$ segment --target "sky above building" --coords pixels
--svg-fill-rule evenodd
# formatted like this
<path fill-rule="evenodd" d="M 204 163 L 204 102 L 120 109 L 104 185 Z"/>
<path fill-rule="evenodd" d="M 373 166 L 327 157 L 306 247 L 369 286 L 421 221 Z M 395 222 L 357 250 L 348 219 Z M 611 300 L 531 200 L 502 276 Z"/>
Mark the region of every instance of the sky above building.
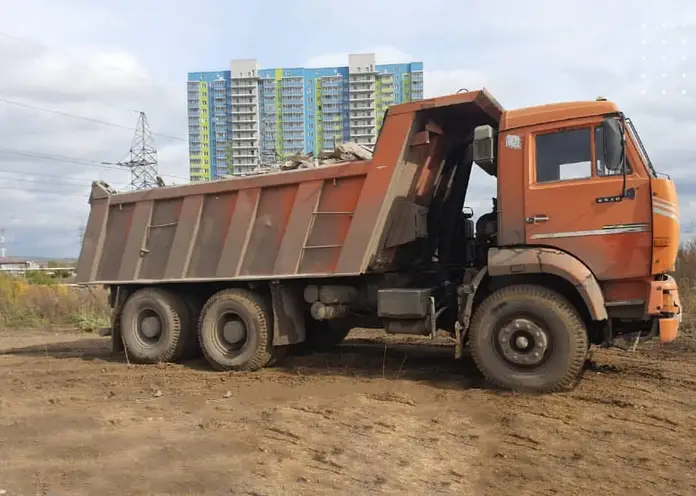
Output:
<path fill-rule="evenodd" d="M 345 65 L 348 53 L 376 52 L 378 64 L 423 60 L 425 97 L 486 86 L 506 108 L 569 100 L 595 99 L 599 94 L 617 102 L 635 123 L 657 168 L 675 178 L 680 198 L 684 234 L 696 231 L 696 2 L 689 0 L 550 1 L 538 0 L 492 8 L 489 0 L 432 0 L 426 3 L 409 0 L 355 0 L 350 2 L 303 0 L 275 4 L 206 0 L 178 4 L 161 0 L 83 0 L 0 0 L 0 222 L 5 231 L 9 255 L 75 257 L 79 250 L 79 228 L 87 222 L 89 183 L 97 178 L 121 187 L 129 182 L 128 173 L 102 163 L 126 160 L 139 110 L 146 111 L 159 149 L 160 171 L 167 182 L 186 182 L 188 175 L 186 80 L 189 71 L 227 69 L 230 59 L 257 58 L 262 67 L 323 66 Z M 467 203 L 480 213 L 489 210 L 495 191 L 495 181 L 478 170 Z"/>

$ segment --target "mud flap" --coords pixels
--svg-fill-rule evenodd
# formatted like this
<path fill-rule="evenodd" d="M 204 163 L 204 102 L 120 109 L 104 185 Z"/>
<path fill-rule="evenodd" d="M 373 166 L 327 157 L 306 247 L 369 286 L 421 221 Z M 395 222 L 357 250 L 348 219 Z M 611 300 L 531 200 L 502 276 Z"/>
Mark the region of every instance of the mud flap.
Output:
<path fill-rule="evenodd" d="M 270 286 L 272 300 L 273 316 L 273 346 L 285 346 L 302 342 L 306 340 L 305 322 L 303 309 L 302 288 L 297 285 L 289 284 L 281 284 L 277 282 L 272 282 Z"/>
<path fill-rule="evenodd" d="M 115 288 L 111 287 L 110 302 L 112 306 L 111 326 L 109 335 L 111 336 L 111 349 L 112 355 L 117 355 L 125 351 L 124 345 L 121 332 L 120 319 L 123 306 L 128 296 L 128 291 L 120 287 Z"/>

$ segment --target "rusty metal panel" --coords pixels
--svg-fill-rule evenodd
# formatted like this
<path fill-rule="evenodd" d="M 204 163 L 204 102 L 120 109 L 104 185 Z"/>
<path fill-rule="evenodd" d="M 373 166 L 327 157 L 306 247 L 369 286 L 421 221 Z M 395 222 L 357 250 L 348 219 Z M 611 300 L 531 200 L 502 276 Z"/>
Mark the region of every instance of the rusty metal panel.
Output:
<path fill-rule="evenodd" d="M 553 274 L 566 280 L 576 288 L 585 302 L 590 313 L 594 320 L 603 320 L 607 319 L 604 296 L 600 286 L 594 275 L 585 264 L 570 254 L 553 248 L 538 247 L 518 248 L 491 248 L 488 253 L 488 272 L 493 276 L 524 274 L 537 274 L 544 273 Z"/>
<path fill-rule="evenodd" d="M 145 201 L 134 204 L 132 218 L 123 250 L 123 256 L 118 275 L 118 280 L 138 280 L 139 274 L 142 258 L 146 254 L 145 247 L 146 240 L 154 203 L 153 201 Z"/>
<path fill-rule="evenodd" d="M 214 278 L 230 224 L 239 194 L 235 191 L 224 193 L 206 195 L 203 204 L 200 222 L 187 273 L 187 278 Z"/>
<path fill-rule="evenodd" d="M 148 230 L 144 253 L 142 257 L 139 277 L 143 279 L 163 279 L 165 270 L 171 252 L 174 248 L 174 240 L 182 208 L 183 198 L 155 201 Z"/>
<path fill-rule="evenodd" d="M 108 216 L 109 202 L 109 198 L 91 201 L 91 208 L 84 234 L 83 241 L 76 271 L 76 283 L 88 282 L 96 277 L 96 271 L 103 247 L 106 231 L 105 226 Z"/>
<path fill-rule="evenodd" d="M 385 222 L 395 194 L 392 187 L 395 170 L 401 161 L 411 133 L 415 114 L 405 113 L 406 114 L 391 115 L 384 121 L 372 161 L 372 168 L 365 181 L 350 229 L 336 267 L 336 273 L 360 273 L 366 270 L 370 258 L 376 250 L 382 228 Z"/>
<path fill-rule="evenodd" d="M 199 226 L 204 199 L 203 195 L 186 196 L 183 201 L 175 229 L 175 233 L 171 245 L 171 249 L 167 258 L 163 277 L 166 279 L 176 279 L 184 277 L 186 273 Z"/>
<path fill-rule="evenodd" d="M 287 225 L 287 229 L 283 238 L 273 270 L 273 274 L 296 274 L 307 236 L 311 226 L 318 203 L 322 194 L 322 187 L 325 181 L 313 181 L 300 184 L 295 199 Z"/>
<path fill-rule="evenodd" d="M 216 270 L 216 277 L 223 278 L 228 278 L 238 276 L 244 253 L 250 237 L 261 193 L 259 188 L 245 190 L 239 191 L 238 196 L 232 217 L 229 225 Z"/>
<path fill-rule="evenodd" d="M 135 208 L 135 204 L 127 205 L 110 205 L 108 212 L 108 219 L 105 228 L 105 237 L 102 251 L 98 266 L 96 279 L 104 281 L 115 281 L 119 279 L 119 272 L 123 259 L 126 240 L 131 228 L 131 224 Z"/>
<path fill-rule="evenodd" d="M 337 263 L 354 217 L 355 210 L 366 178 L 362 177 L 343 178 L 325 182 L 323 191 L 306 238 L 299 267 L 299 273 L 331 273 L 335 271 Z"/>
<path fill-rule="evenodd" d="M 247 276 L 256 275 L 268 275 L 272 274 L 295 199 L 300 184 L 291 184 L 278 187 L 270 187 L 262 189 L 255 220 L 239 274 Z"/>

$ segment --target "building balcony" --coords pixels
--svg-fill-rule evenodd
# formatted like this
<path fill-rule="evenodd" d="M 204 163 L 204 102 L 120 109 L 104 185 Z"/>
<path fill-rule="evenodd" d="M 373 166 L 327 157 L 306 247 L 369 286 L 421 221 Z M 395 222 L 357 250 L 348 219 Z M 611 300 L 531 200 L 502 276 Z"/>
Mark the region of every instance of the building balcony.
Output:
<path fill-rule="evenodd" d="M 257 137 L 256 133 L 252 133 L 248 134 L 247 133 L 241 134 L 236 134 L 236 133 L 231 136 L 232 141 L 252 141 L 257 139 Z"/>
<path fill-rule="evenodd" d="M 230 110 L 230 114 L 235 115 L 256 115 L 258 109 L 254 108 L 233 108 Z"/>
<path fill-rule="evenodd" d="M 230 120 L 232 123 L 241 122 L 257 122 L 256 116 L 256 112 L 230 112 Z"/>
<path fill-rule="evenodd" d="M 231 97 L 243 97 L 256 96 L 257 94 L 256 89 L 254 88 L 238 88 L 236 89 L 231 89 L 230 94 Z"/>
<path fill-rule="evenodd" d="M 350 133 L 351 138 L 374 138 L 376 134 L 372 131 L 360 130 L 354 130 L 352 127 Z"/>
<path fill-rule="evenodd" d="M 359 115 L 354 115 L 352 113 L 349 117 L 350 122 L 351 121 L 358 120 L 362 120 L 368 118 L 373 118 L 374 120 L 374 112 L 375 111 L 371 112 L 370 111 L 366 112 L 365 109 L 361 109 L 361 111 Z"/>
<path fill-rule="evenodd" d="M 233 164 L 238 160 L 241 159 L 257 159 L 258 157 L 259 156 L 254 153 L 249 152 L 251 153 L 235 153 L 231 159 Z"/>

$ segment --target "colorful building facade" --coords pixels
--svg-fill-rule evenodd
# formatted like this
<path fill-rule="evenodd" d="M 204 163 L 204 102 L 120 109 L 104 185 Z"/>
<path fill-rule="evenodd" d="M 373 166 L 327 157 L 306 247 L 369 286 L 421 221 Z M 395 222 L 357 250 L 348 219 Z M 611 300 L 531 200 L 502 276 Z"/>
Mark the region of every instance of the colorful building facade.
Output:
<path fill-rule="evenodd" d="M 390 105 L 423 99 L 423 62 L 377 65 L 374 54 L 349 55 L 348 65 L 341 67 L 259 69 L 256 59 L 234 60 L 227 71 L 193 72 L 188 74 L 188 109 L 190 168 L 191 181 L 213 180 L 226 175 L 243 175 L 261 164 L 268 164 L 296 154 L 318 153 L 333 149 L 338 142 L 353 141 L 370 146 L 375 144 L 385 111 Z"/>

